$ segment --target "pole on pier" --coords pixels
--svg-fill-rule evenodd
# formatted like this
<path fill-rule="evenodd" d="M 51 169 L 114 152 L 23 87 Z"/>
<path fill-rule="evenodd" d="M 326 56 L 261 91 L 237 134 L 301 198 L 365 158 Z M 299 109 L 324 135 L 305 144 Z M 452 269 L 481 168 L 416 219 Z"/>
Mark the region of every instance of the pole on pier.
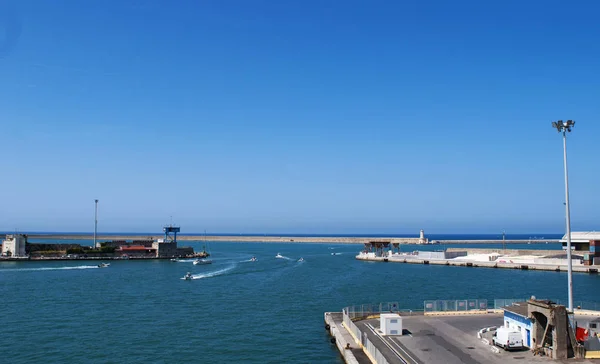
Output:
<path fill-rule="evenodd" d="M 566 222 L 567 255 L 568 265 L 568 308 L 569 312 L 573 312 L 573 296 L 572 273 L 571 231 L 570 218 L 570 208 L 569 195 L 568 176 L 567 153 L 566 135 L 568 131 L 570 133 L 575 124 L 575 121 L 569 120 L 565 122 L 561 120 L 552 123 L 552 126 L 557 129 L 559 133 L 562 133 L 563 137 L 563 157 L 564 167 L 565 189 Z"/>
<path fill-rule="evenodd" d="M 98 202 L 100 200 L 96 199 L 95 200 L 95 224 L 94 228 L 93 245 L 93 249 L 96 249 L 97 228 L 97 222 Z"/>

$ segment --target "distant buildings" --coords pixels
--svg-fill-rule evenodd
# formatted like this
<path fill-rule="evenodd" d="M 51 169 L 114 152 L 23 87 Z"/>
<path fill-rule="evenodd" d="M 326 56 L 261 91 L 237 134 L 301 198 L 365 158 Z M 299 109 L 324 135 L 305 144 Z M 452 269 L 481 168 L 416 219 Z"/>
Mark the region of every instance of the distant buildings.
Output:
<path fill-rule="evenodd" d="M 193 247 L 178 247 L 176 236 L 180 227 L 168 226 L 163 229 L 165 233 L 164 238 L 155 240 L 151 237 L 145 240 L 135 240 L 131 241 L 121 240 L 116 240 L 104 242 L 98 242 L 95 247 L 83 246 L 79 244 L 45 243 L 28 243 L 26 234 L 17 234 L 7 235 L 3 241 L 0 256 L 4 259 L 15 259 L 20 258 L 36 260 L 41 259 L 55 259 L 118 258 L 140 258 L 145 259 L 195 257 L 199 256 L 203 257 L 209 255 L 205 252 L 195 253 Z"/>
<path fill-rule="evenodd" d="M 6 236 L 2 243 L 2 251 L 1 255 L 7 257 L 26 257 L 26 253 L 27 235 L 23 234 L 11 234 Z"/>
<path fill-rule="evenodd" d="M 571 232 L 571 244 L 572 250 L 579 251 L 587 251 L 591 252 L 596 250 L 591 248 L 597 245 L 600 247 L 600 232 L 592 231 L 585 232 Z M 567 249 L 567 237 L 566 233 L 560 241 L 562 244 L 563 249 Z"/>

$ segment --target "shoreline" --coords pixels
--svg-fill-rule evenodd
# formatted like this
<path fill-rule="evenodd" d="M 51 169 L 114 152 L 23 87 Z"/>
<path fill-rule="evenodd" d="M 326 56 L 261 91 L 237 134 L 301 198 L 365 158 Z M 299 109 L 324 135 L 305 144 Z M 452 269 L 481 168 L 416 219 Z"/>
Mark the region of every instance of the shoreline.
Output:
<path fill-rule="evenodd" d="M 560 239 L 539 239 L 535 240 L 529 239 L 493 240 L 438 240 L 436 244 L 419 244 L 419 238 L 412 237 L 408 238 L 395 237 L 393 238 L 371 237 L 333 237 L 329 236 L 325 237 L 285 236 L 255 236 L 241 235 L 219 236 L 178 235 L 178 241 L 219 242 L 249 242 L 272 243 L 318 243 L 341 244 L 362 244 L 371 241 L 389 241 L 392 243 L 422 245 L 468 244 L 535 244 L 558 243 Z M 93 240 L 93 236 L 86 234 L 72 235 L 50 234 L 29 234 L 28 239 L 53 240 Z M 155 240 L 163 237 L 162 233 L 155 235 L 97 235 L 97 241 L 128 240 Z"/>

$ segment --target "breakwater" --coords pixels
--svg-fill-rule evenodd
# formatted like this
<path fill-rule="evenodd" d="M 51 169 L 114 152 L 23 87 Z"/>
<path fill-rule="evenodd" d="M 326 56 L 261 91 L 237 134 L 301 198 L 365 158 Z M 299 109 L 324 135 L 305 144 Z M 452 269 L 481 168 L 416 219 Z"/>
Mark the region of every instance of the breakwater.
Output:
<path fill-rule="evenodd" d="M 178 241 L 204 241 L 217 242 L 250 242 L 273 243 L 316 243 L 339 244 L 362 244 L 371 241 L 377 241 L 411 245 L 415 244 L 419 244 L 419 239 L 415 237 L 340 237 L 326 236 L 322 237 L 314 236 L 310 237 L 304 236 L 266 236 L 244 235 L 209 235 L 205 236 L 197 235 L 178 235 Z M 438 244 L 428 244 L 426 245 L 459 244 L 520 244 L 529 243 L 533 244 L 550 243 L 555 243 L 560 240 L 554 239 L 549 239 L 533 240 L 527 239 L 507 240 L 503 242 L 502 240 L 440 240 Z M 89 234 L 28 234 L 29 239 L 58 240 L 89 240 L 93 239 L 93 235 Z M 101 241 L 122 240 L 145 240 L 149 239 L 153 240 L 164 237 L 160 234 L 152 235 L 139 235 L 133 234 L 125 235 L 101 235 L 97 235 L 97 240 Z"/>

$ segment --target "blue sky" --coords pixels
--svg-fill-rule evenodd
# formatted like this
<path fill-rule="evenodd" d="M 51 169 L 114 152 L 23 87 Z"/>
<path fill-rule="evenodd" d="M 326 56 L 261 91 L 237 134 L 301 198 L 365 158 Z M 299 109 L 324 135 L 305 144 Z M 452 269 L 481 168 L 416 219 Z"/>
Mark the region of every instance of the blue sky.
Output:
<path fill-rule="evenodd" d="M 555 119 L 575 119 L 578 125 L 568 139 L 573 230 L 600 229 L 598 150 L 600 103 L 600 23 L 596 22 L 600 4 L 593 1 L 457 1 L 266 1 L 58 0 L 53 2 L 0 0 L 0 134 L 2 138 L 2 170 L 0 230 L 45 231 L 93 231 L 93 198 L 100 198 L 99 231 L 156 231 L 171 218 L 182 226 L 182 232 L 415 233 L 422 228 L 431 233 L 564 232 L 564 188 L 561 138 L 550 126 Z"/>

